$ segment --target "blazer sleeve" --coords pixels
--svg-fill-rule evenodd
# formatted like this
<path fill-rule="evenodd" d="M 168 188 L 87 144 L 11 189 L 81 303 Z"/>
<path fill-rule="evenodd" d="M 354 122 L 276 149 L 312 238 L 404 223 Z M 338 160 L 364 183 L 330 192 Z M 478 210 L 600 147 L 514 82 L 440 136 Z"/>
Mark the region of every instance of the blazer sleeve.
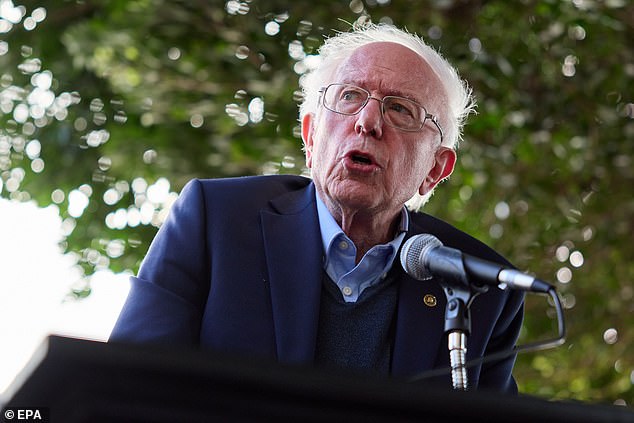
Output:
<path fill-rule="evenodd" d="M 179 197 L 173 205 L 167 218 L 155 237 L 136 277 L 131 277 L 131 287 L 130 292 L 109 339 L 111 341 L 171 343 L 176 342 L 182 345 L 198 345 L 204 302 L 209 290 L 209 282 L 210 256 L 207 243 L 206 211 L 201 182 L 193 179 L 184 187 Z"/>

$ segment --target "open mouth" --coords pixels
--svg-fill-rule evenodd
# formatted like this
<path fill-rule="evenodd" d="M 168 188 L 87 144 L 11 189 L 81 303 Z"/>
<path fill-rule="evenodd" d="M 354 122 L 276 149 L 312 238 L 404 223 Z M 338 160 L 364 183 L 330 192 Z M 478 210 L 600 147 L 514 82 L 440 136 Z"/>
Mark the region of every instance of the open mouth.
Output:
<path fill-rule="evenodd" d="M 373 156 L 360 151 L 350 151 L 345 157 L 344 163 L 346 167 L 350 170 L 355 172 L 370 173 L 376 172 L 380 167 Z"/>
<path fill-rule="evenodd" d="M 373 163 L 371 158 L 367 156 L 360 154 L 352 154 L 350 157 L 354 163 L 369 165 Z"/>

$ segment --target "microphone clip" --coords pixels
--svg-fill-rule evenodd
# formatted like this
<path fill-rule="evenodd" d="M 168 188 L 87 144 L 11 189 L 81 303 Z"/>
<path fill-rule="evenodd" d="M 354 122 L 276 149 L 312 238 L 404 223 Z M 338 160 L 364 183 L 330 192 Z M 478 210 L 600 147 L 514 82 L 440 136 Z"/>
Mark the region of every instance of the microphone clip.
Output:
<path fill-rule="evenodd" d="M 434 259 L 437 265 L 447 269 L 451 268 L 453 271 L 445 272 L 443 277 L 439 277 L 439 282 L 445 292 L 447 303 L 445 314 L 445 332 L 448 333 L 452 331 L 459 330 L 469 335 L 471 331 L 470 312 L 469 308 L 473 300 L 480 294 L 488 291 L 488 285 L 479 285 L 471 283 L 468 279 L 466 270 L 459 250 L 448 249 L 448 254 L 438 255 L 434 255 Z"/>

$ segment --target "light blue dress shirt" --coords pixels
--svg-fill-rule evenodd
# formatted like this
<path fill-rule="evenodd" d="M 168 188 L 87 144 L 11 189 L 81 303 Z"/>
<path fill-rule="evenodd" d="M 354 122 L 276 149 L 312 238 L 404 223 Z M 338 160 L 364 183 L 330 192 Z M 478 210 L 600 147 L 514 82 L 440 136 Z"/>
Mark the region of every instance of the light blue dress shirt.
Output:
<path fill-rule="evenodd" d="M 397 235 L 393 240 L 388 243 L 374 246 L 364 255 L 359 263 L 355 265 L 355 261 L 357 248 L 342 230 L 318 195 L 316 193 L 316 201 L 321 234 L 325 254 L 324 263 L 324 268 L 329 276 L 338 286 L 346 302 L 356 302 L 364 289 L 374 285 L 385 279 L 386 275 L 392 265 L 409 225 L 409 216 L 404 206 L 401 215 L 401 219 Z"/>

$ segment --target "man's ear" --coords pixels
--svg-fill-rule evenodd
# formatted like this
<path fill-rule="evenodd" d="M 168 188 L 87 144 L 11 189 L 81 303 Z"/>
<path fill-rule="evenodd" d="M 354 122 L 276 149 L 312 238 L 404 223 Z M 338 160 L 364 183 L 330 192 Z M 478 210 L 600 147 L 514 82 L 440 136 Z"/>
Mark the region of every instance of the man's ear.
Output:
<path fill-rule="evenodd" d="M 431 191 L 442 180 L 450 176 L 453 171 L 457 157 L 456 153 L 453 149 L 441 146 L 436 152 L 435 157 L 435 164 L 430 170 L 427 176 L 419 188 L 419 194 L 424 195 Z"/>
<path fill-rule="evenodd" d="M 315 117 L 313 113 L 306 113 L 303 117 L 301 121 L 301 134 L 303 142 L 306 159 L 306 164 L 308 168 L 312 168 L 312 159 L 313 137 L 314 127 L 313 129 L 314 121 Z"/>

